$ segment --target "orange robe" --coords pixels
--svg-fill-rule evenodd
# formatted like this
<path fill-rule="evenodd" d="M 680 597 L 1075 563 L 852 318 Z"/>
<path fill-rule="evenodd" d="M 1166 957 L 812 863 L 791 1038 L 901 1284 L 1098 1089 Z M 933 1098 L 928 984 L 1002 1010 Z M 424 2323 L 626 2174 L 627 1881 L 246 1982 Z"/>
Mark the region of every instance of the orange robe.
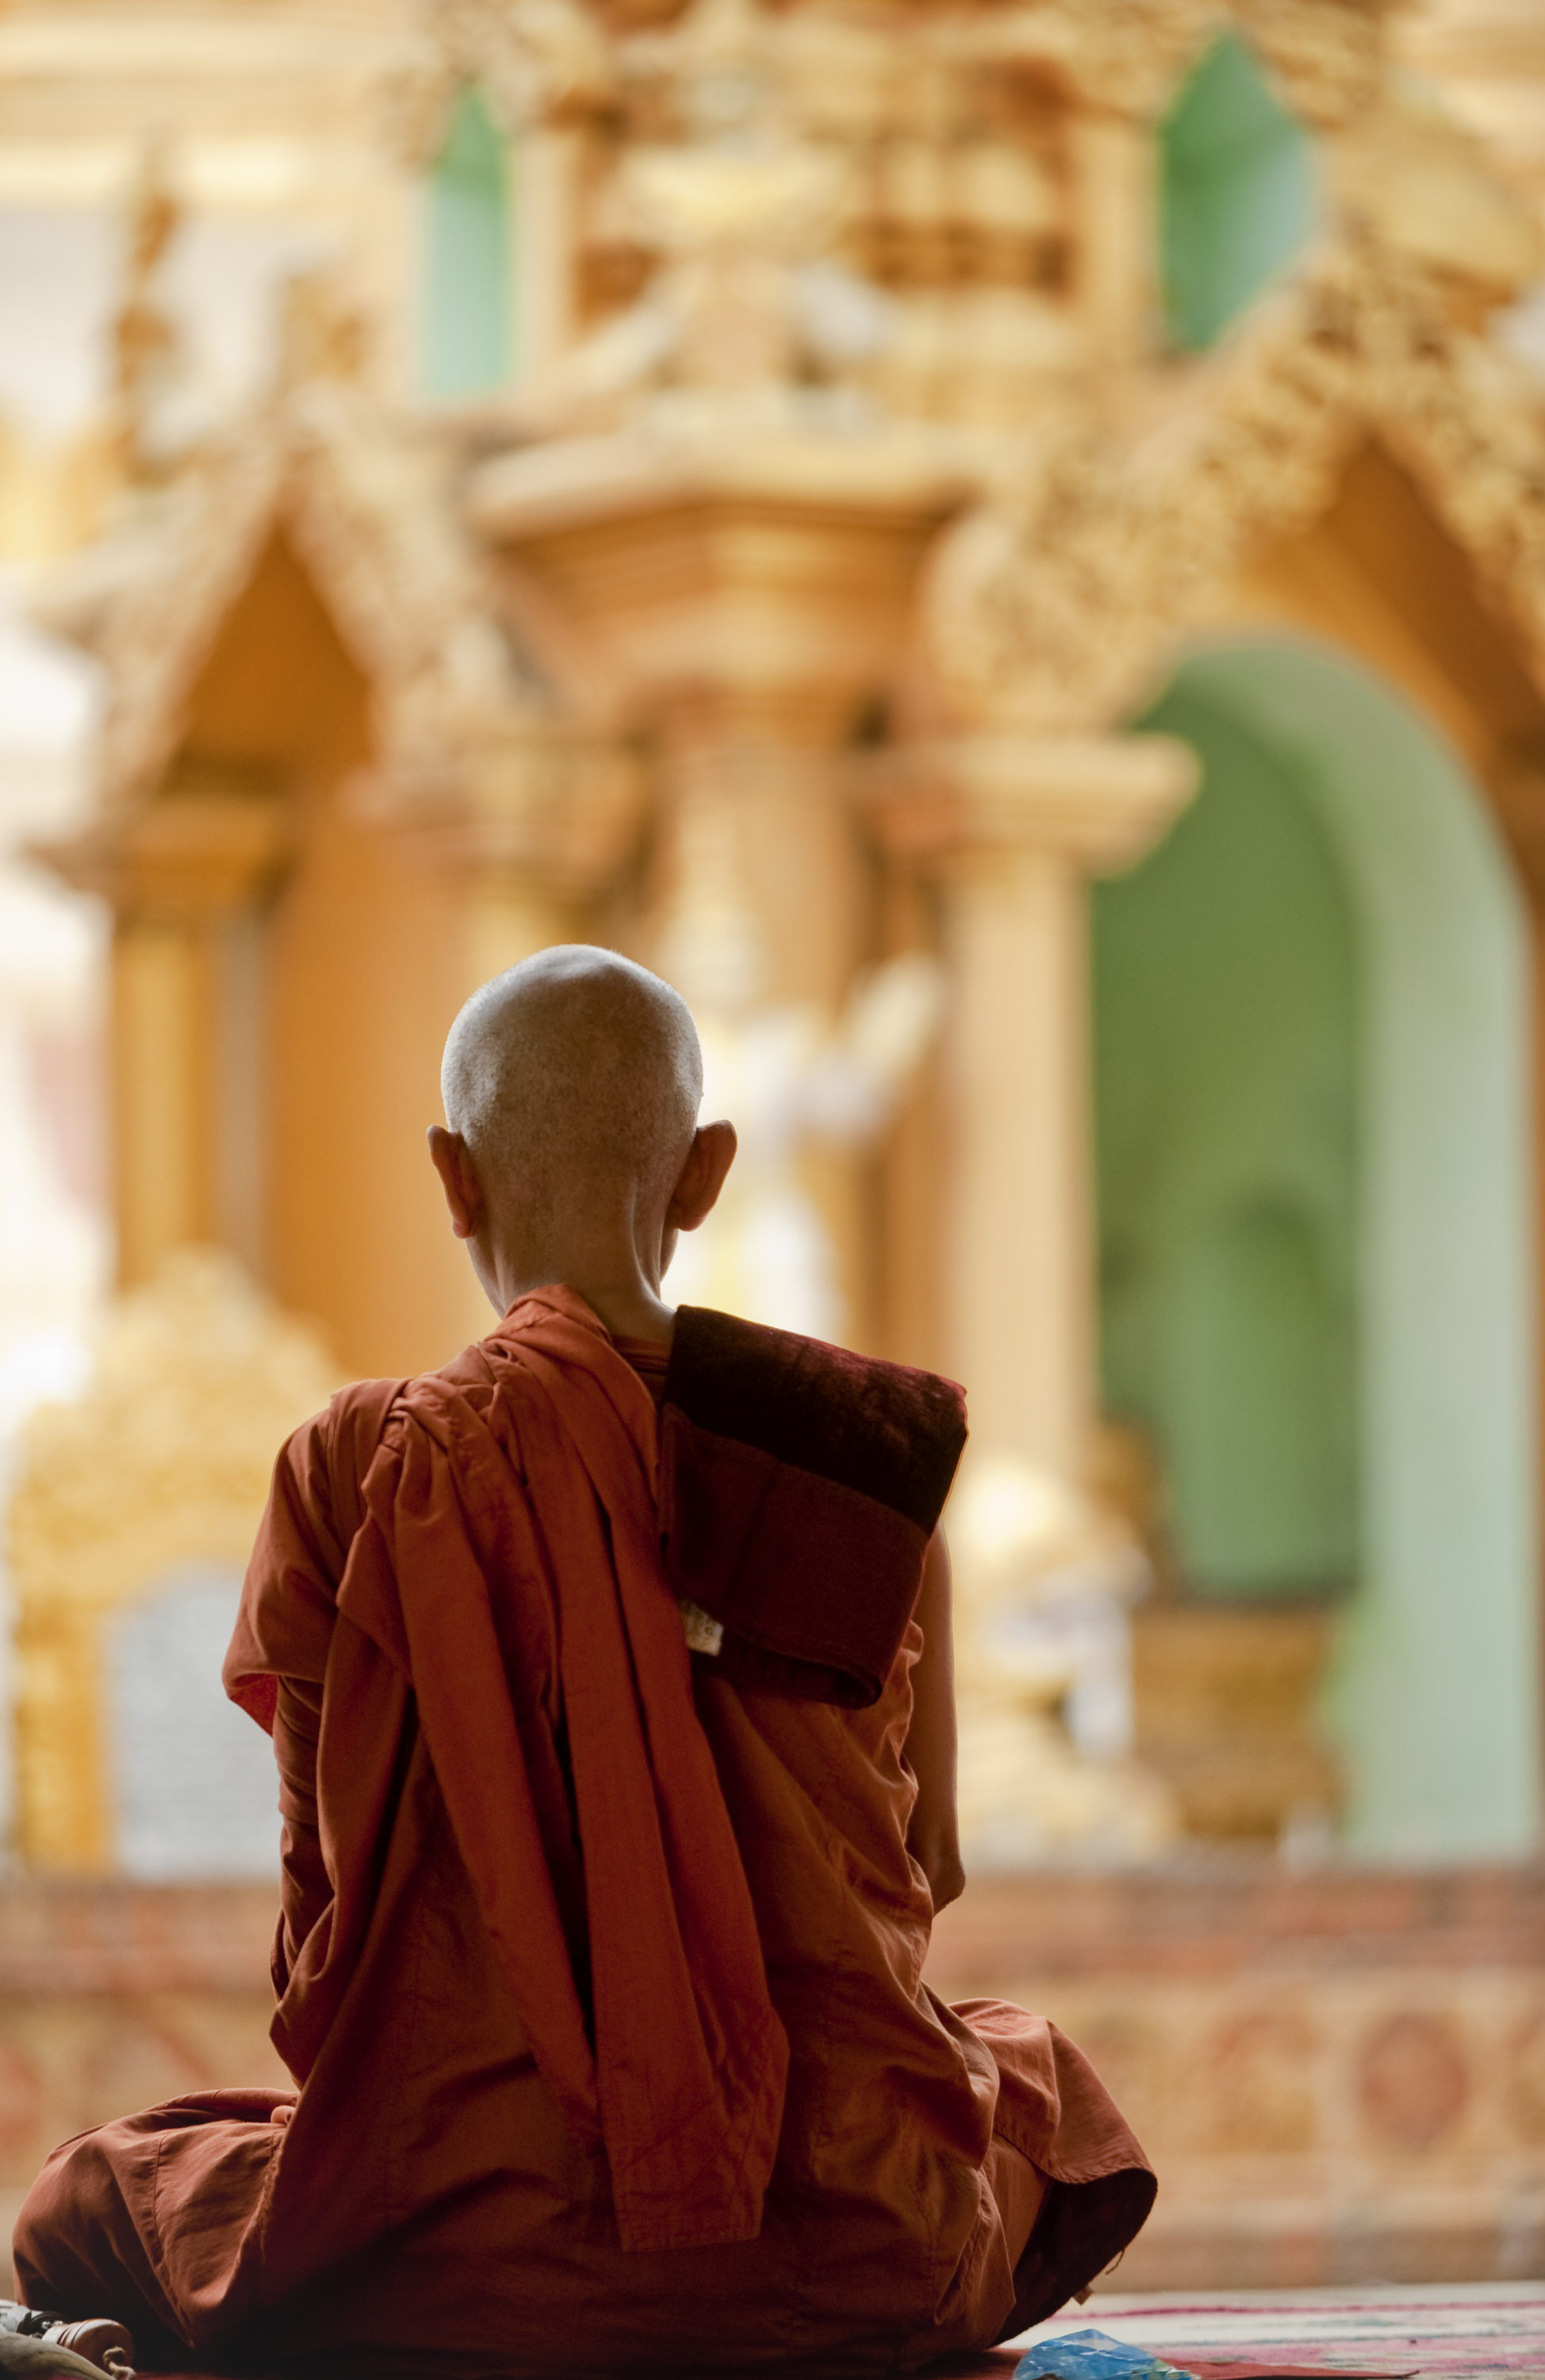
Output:
<path fill-rule="evenodd" d="M 273 1732 L 285 1829 L 273 2036 L 298 2089 L 202 2094 L 107 2126 L 55 2151 L 21 2212 L 15 2254 L 28 2302 L 126 2320 L 146 2362 L 170 2351 L 275 2363 L 315 2354 L 324 2371 L 478 2375 L 768 2367 L 803 2358 L 828 2370 L 896 2371 L 991 2340 L 1064 2301 L 1140 2228 L 1154 2189 L 1141 2151 L 1081 2055 L 1047 2022 L 996 2002 L 946 2008 L 921 1983 L 932 1903 L 905 1840 L 915 1789 L 903 1756 L 921 1632 L 911 1622 L 876 1700 L 860 1710 L 740 1687 L 690 1654 L 661 1563 L 655 1401 L 580 1298 L 557 1289 L 523 1299 L 490 1337 L 435 1376 L 347 1390 L 281 1454 L 225 1673 L 231 1692 Z"/>

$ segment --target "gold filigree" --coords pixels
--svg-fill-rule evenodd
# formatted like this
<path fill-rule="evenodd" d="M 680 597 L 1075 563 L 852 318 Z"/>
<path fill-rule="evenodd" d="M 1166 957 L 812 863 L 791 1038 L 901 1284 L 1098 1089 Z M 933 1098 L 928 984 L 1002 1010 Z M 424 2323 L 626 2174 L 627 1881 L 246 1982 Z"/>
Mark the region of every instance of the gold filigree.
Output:
<path fill-rule="evenodd" d="M 406 165 L 420 172 L 431 164 L 442 144 L 456 97 L 467 85 L 477 85 L 507 130 L 513 133 L 534 122 L 558 120 L 601 106 L 610 94 L 614 77 L 612 50 L 599 22 L 578 0 L 428 0 L 419 24 L 381 71 L 377 87 L 377 113 L 387 146 Z"/>
<path fill-rule="evenodd" d="M 115 539 L 61 577 L 40 607 L 46 618 L 103 661 L 112 690 L 97 777 L 104 810 L 125 810 L 146 799 L 178 749 L 192 692 L 231 607 L 252 577 L 266 540 L 281 528 L 291 539 L 370 687 L 378 756 L 383 768 L 415 770 L 432 748 L 443 774 L 453 763 L 461 725 L 475 718 L 480 741 L 499 723 L 523 733 L 544 708 L 533 674 L 524 674 L 500 628 L 488 563 L 461 528 L 448 446 L 435 431 L 397 425 L 358 385 L 320 379 L 283 392 L 274 404 L 208 448 Z"/>
<path fill-rule="evenodd" d="M 1383 10 L 1365 0 L 1235 0 L 1238 23 L 1273 72 L 1289 104 L 1308 121 L 1322 130 L 1340 126 L 1373 101 L 1381 87 L 1384 67 Z"/>
<path fill-rule="evenodd" d="M 80 1402 L 40 1409 L 26 1429 L 9 1520 L 10 1559 L 17 1606 L 19 1847 L 26 1859 L 54 1868 L 98 1871 L 112 1864 L 114 1827 L 106 1774 L 102 1658 L 104 1622 L 178 1565 L 202 1561 L 245 1566 L 279 1445 L 299 1422 L 326 1403 L 338 1378 L 317 1330 L 275 1307 L 225 1255 L 188 1249 L 171 1259 L 154 1284 L 119 1299 L 102 1328 L 94 1382 Z"/>
<path fill-rule="evenodd" d="M 1327 506 L 1352 446 L 1371 431 L 1409 470 L 1545 679 L 1545 431 L 1531 375 L 1454 322 L 1432 278 L 1372 239 L 1348 241 L 1322 257 L 1291 290 L 1261 310 L 1235 347 L 1201 373 L 1192 398 L 1161 431 L 1131 441 L 1084 426 L 1063 427 L 1026 451 L 996 497 L 972 512 L 943 539 L 923 596 L 927 645 L 948 706 L 961 722 L 1063 730 L 1110 722 L 1139 702 L 1186 625 L 1213 605 L 1224 584 L 1258 551 L 1310 524 Z"/>

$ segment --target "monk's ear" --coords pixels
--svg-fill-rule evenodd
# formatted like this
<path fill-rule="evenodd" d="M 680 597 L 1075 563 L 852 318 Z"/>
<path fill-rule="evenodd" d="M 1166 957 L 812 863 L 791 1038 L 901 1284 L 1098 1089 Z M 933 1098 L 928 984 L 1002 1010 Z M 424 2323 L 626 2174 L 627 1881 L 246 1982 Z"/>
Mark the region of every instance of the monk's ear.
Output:
<path fill-rule="evenodd" d="M 430 1158 L 440 1177 L 455 1235 L 462 1240 L 474 1237 L 483 1219 L 485 1202 L 469 1151 L 462 1136 L 440 1125 L 430 1125 L 428 1135 Z"/>
<path fill-rule="evenodd" d="M 716 1204 L 739 1145 L 734 1126 L 725 1120 L 698 1127 L 668 1208 L 666 1219 L 667 1230 L 690 1231 L 699 1227 Z"/>

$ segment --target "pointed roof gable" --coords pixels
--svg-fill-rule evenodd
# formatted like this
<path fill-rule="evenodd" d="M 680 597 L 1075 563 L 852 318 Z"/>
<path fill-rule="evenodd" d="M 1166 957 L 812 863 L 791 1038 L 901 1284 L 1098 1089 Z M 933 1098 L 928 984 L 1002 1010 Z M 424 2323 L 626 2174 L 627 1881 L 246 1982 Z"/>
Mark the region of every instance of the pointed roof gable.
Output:
<path fill-rule="evenodd" d="M 1533 372 L 1453 320 L 1431 276 L 1370 236 L 1350 236 L 1332 245 L 1190 382 L 1188 395 L 1160 427 L 1130 436 L 1065 420 L 1028 443 L 996 493 L 944 535 L 923 593 L 924 639 L 946 710 L 960 722 L 1059 732 L 1112 722 L 1140 703 L 1183 631 L 1213 610 L 1227 581 L 1274 543 L 1309 527 L 1328 509 L 1354 447 L 1375 433 L 1405 468 L 1435 516 L 1473 565 L 1479 585 L 1534 678 L 1545 688 L 1545 397 Z"/>
<path fill-rule="evenodd" d="M 486 562 L 460 528 L 449 445 L 430 433 L 399 428 L 356 389 L 320 382 L 291 392 L 211 444 L 109 540 L 64 577 L 42 608 L 49 622 L 103 660 L 112 689 L 98 776 L 104 812 L 132 806 L 151 792 L 179 745 L 199 676 L 275 530 L 286 534 L 370 691 L 375 742 L 386 767 L 416 771 L 476 716 L 485 729 L 530 726 L 549 709 L 537 677 L 501 634 Z"/>

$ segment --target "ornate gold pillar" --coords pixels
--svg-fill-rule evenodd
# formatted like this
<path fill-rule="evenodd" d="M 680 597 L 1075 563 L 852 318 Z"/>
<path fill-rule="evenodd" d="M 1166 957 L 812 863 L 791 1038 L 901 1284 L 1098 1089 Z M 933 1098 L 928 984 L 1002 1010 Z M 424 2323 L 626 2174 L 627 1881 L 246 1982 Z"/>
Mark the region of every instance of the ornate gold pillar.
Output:
<path fill-rule="evenodd" d="M 642 431 L 544 445 L 487 464 L 473 484 L 471 515 L 572 645 L 582 646 L 608 718 L 638 739 L 653 765 L 655 880 L 641 900 L 646 935 L 680 880 L 682 843 L 706 834 L 732 863 L 737 893 L 759 934 L 763 972 L 758 1000 L 838 1005 L 867 957 L 866 858 L 852 813 L 847 754 L 864 709 L 892 686 L 910 634 L 916 572 L 935 529 L 966 491 L 960 473 L 923 441 L 892 430 L 861 441 L 742 430 L 667 440 Z M 827 1152 L 803 1167 L 836 1242 L 858 1334 L 867 1331 L 855 1163 L 847 1152 Z"/>
<path fill-rule="evenodd" d="M 977 1451 L 1013 1453 L 1069 1481 L 1081 1477 L 1096 1406 L 1085 877 L 1129 866 L 1161 833 L 1194 788 L 1197 763 L 1188 747 L 1163 737 L 1050 738 L 971 738 L 912 749 L 887 770 L 876 813 L 891 853 L 924 864 L 939 876 L 953 994 L 945 1063 L 944 1362 L 969 1388 Z"/>
<path fill-rule="evenodd" d="M 276 1446 L 336 1385 L 335 1371 L 314 1328 L 280 1313 L 227 1256 L 187 1249 L 156 1278 L 113 1303 L 100 1329 L 93 1378 L 80 1400 L 40 1408 L 22 1433 L 7 1534 L 17 1609 L 18 1848 L 25 1861 L 49 1870 L 109 1873 L 118 1854 L 110 1740 L 112 1624 L 138 1601 L 189 1567 L 216 1566 L 239 1579 L 266 1497 Z"/>
<path fill-rule="evenodd" d="M 662 706 L 658 746 L 660 814 L 656 889 L 680 887 L 683 841 L 717 826 L 721 852 L 731 860 L 744 904 L 759 928 L 769 998 L 815 1002 L 827 1010 L 840 1005 L 863 953 L 863 856 L 854 832 L 847 778 L 839 761 L 851 713 L 851 688 L 826 701 L 757 699 L 730 688 Z"/>
<path fill-rule="evenodd" d="M 182 776 L 146 803 L 100 820 L 72 843 L 50 847 L 45 856 L 72 883 L 104 897 L 113 907 L 113 1146 L 118 1279 L 126 1285 L 150 1279 L 178 1246 L 225 1238 L 221 1150 L 225 1111 L 222 1096 L 225 938 L 234 918 L 259 899 L 287 856 L 285 805 L 270 781 L 247 774 Z"/>
<path fill-rule="evenodd" d="M 967 490 L 962 475 L 913 438 L 892 431 L 861 442 L 742 433 L 668 442 L 638 431 L 536 447 L 486 465 L 473 484 L 471 516 L 584 651 L 609 718 L 622 732 L 647 736 L 658 757 L 667 821 L 682 804 L 731 801 L 751 820 L 753 896 L 766 900 L 779 977 L 823 971 L 803 953 L 803 929 L 844 942 L 847 925 L 815 926 L 848 866 L 844 783 L 834 765 L 864 706 L 891 686 L 909 630 L 915 572 L 933 531 Z"/>
<path fill-rule="evenodd" d="M 389 767 L 360 783 L 355 796 L 359 814 L 411 855 L 415 864 L 442 870 L 458 884 L 462 996 L 547 945 L 583 937 L 589 907 L 609 888 L 637 838 L 644 795 L 635 756 L 625 743 L 563 723 L 531 720 L 483 735 L 448 734 L 434 771 Z"/>
<path fill-rule="evenodd" d="M 1072 115 L 1070 128 L 1080 236 L 1076 281 L 1076 299 L 1085 325 L 1098 387 L 1108 396 L 1114 386 L 1108 375 L 1124 373 L 1153 351 L 1159 334 L 1158 245 L 1154 206 L 1155 175 L 1153 129 L 1150 122 L 1092 105 Z"/>
<path fill-rule="evenodd" d="M 126 1283 L 147 1280 L 172 1247 L 209 1239 L 213 1232 L 212 1050 L 218 965 L 213 932 L 199 917 L 143 916 L 131 912 L 115 919 L 112 950 L 112 1116 L 118 1278 Z"/>

